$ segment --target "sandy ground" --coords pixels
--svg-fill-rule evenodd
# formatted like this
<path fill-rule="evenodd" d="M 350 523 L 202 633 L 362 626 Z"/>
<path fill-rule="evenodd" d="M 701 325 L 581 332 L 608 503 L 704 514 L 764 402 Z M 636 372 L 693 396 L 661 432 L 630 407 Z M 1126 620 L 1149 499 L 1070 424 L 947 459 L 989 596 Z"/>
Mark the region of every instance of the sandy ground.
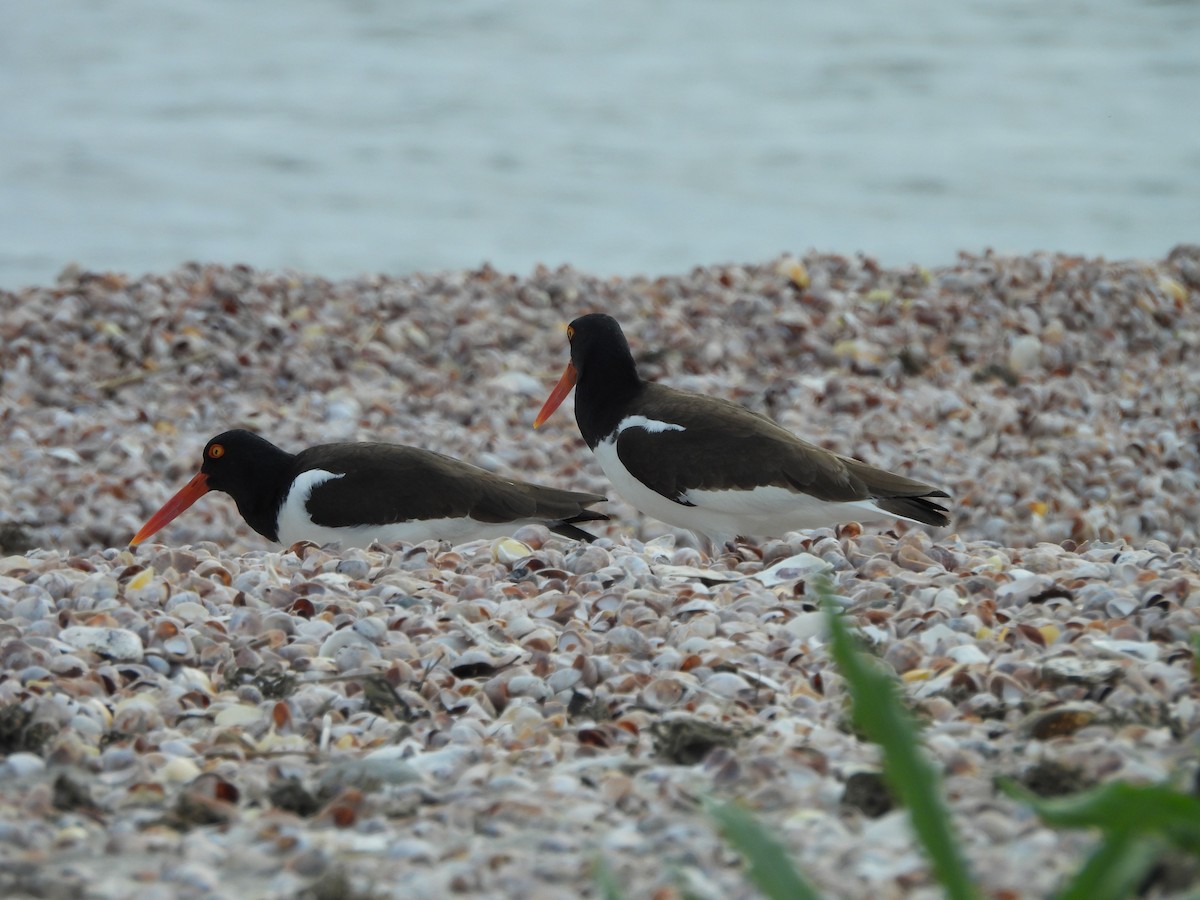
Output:
<path fill-rule="evenodd" d="M 1162 262 L 1113 262 L 1062 256 L 964 257 L 954 267 L 882 269 L 868 259 L 820 256 L 697 269 L 680 277 L 597 279 L 566 268 L 519 277 L 482 271 L 340 281 L 199 264 L 143 277 L 69 270 L 53 285 L 0 296 L 0 889 L 8 897 L 595 896 L 591 865 L 603 857 L 632 897 L 752 896 L 737 862 L 698 807 L 702 796 L 740 799 L 769 824 L 823 891 L 842 897 L 939 896 L 900 812 L 875 785 L 876 752 L 847 728 L 844 688 L 831 665 L 809 584 L 822 571 L 869 648 L 893 669 L 920 718 L 978 881 L 993 896 L 1044 896 L 1085 857 L 1089 835 L 1053 832 L 991 787 L 995 775 L 1011 775 L 1048 794 L 1119 778 L 1196 784 L 1200 707 L 1189 637 L 1200 625 L 1200 438 L 1200 247 L 1178 247 Z M 953 495 L 951 528 L 927 531 L 898 524 L 787 535 L 707 561 L 688 536 L 641 517 L 613 495 L 565 410 L 535 433 L 530 422 L 568 357 L 562 323 L 593 309 L 619 318 L 646 376 L 736 400 L 829 447 L 944 487 Z M 431 543 L 356 550 L 270 546 L 242 523 L 230 498 L 211 494 L 135 552 L 125 545 L 140 523 L 196 470 L 205 440 L 228 427 L 251 427 L 285 447 L 364 438 L 420 444 L 529 480 L 610 494 L 610 521 L 590 547 L 527 526 L 511 539 L 452 547 Z M 1173 868 L 1150 889 L 1167 895 L 1197 873 Z"/>

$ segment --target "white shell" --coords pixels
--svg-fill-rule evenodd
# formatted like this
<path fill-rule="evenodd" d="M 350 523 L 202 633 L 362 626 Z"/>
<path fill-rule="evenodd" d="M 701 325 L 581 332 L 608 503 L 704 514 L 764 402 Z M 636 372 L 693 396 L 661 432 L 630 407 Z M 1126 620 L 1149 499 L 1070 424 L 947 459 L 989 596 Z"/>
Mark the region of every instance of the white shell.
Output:
<path fill-rule="evenodd" d="M 141 639 L 136 633 L 122 629 L 87 626 L 73 626 L 62 630 L 59 634 L 60 639 L 78 649 L 90 651 L 101 656 L 121 661 L 139 661 L 143 658 L 144 649 Z"/>

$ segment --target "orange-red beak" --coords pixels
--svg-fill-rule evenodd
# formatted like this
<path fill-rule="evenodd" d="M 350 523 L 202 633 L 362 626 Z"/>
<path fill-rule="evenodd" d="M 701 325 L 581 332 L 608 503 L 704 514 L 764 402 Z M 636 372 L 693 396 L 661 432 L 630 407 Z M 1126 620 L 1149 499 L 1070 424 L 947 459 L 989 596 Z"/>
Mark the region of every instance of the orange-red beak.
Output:
<path fill-rule="evenodd" d="M 201 472 L 196 475 L 152 516 L 138 532 L 130 542 L 130 546 L 136 546 L 154 534 L 191 506 L 202 496 L 210 490 L 205 473 Z"/>
<path fill-rule="evenodd" d="M 568 363 L 560 379 L 543 405 L 532 426 L 536 429 L 545 422 L 561 404 L 577 382 L 577 372 L 572 362 Z"/>

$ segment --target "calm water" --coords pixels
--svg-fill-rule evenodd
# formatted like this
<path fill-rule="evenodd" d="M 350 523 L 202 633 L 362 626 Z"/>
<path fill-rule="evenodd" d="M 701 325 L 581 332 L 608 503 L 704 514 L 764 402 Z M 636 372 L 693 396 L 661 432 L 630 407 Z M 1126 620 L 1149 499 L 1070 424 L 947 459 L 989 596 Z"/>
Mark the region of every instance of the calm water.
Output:
<path fill-rule="evenodd" d="M 188 259 L 298 268 L 330 276 L 492 265 L 523 273 L 540 261 L 617 274 L 679 272 L 697 264 L 761 260 L 786 250 L 865 251 L 887 264 L 950 262 L 957 250 L 1060 250 L 1118 257 L 1160 257 L 1180 241 L 1200 241 L 1200 2 L 957 2 L 865 0 L 852 4 L 720 0 L 400 3 L 386 0 L 211 0 L 188 4 L 146 0 L 94 0 L 85 3 L 6 3 L 0 52 L 0 288 L 48 281 L 68 262 L 135 272 L 161 270 Z"/>

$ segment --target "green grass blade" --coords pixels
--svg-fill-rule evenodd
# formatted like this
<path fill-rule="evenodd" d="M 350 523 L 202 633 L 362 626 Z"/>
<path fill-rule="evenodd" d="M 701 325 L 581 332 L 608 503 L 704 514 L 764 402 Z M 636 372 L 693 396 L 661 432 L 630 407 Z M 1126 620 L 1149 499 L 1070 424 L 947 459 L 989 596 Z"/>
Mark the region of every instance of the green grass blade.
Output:
<path fill-rule="evenodd" d="M 819 900 L 820 896 L 793 865 L 785 848 L 745 809 L 733 803 L 721 803 L 705 800 L 705 809 L 716 822 L 725 841 L 738 851 L 746 862 L 748 877 L 769 900 Z"/>
<path fill-rule="evenodd" d="M 1135 838 L 1127 832 L 1119 832 L 1110 835 L 1098 845 L 1084 866 L 1061 893 L 1057 895 L 1057 900 L 1121 900 L 1134 895 L 1138 886 L 1159 855 L 1161 847 L 1157 841 Z"/>
<path fill-rule="evenodd" d="M 877 668 L 857 649 L 832 594 L 828 581 L 823 579 L 816 587 L 831 628 L 831 651 L 851 696 L 854 720 L 863 733 L 882 747 L 884 754 L 884 774 L 892 790 L 907 808 L 915 832 L 930 859 L 934 872 L 947 896 L 956 900 L 978 896 L 954 835 L 948 811 L 941 798 L 940 780 L 932 766 L 921 754 L 916 725 L 899 697 L 893 679 Z"/>
<path fill-rule="evenodd" d="M 1002 779 L 997 782 L 999 788 L 1010 796 L 1032 807 L 1043 821 L 1056 827 L 1099 828 L 1109 834 L 1125 832 L 1134 837 L 1161 835 L 1185 850 L 1200 854 L 1200 798 L 1173 789 L 1164 785 L 1137 785 L 1121 782 L 1113 782 L 1072 796 L 1044 798 L 1031 793 L 1010 780 Z"/>
<path fill-rule="evenodd" d="M 592 872 L 593 877 L 598 887 L 603 900 L 625 900 L 625 896 L 612 869 L 603 856 L 597 855 L 593 861 Z"/>

